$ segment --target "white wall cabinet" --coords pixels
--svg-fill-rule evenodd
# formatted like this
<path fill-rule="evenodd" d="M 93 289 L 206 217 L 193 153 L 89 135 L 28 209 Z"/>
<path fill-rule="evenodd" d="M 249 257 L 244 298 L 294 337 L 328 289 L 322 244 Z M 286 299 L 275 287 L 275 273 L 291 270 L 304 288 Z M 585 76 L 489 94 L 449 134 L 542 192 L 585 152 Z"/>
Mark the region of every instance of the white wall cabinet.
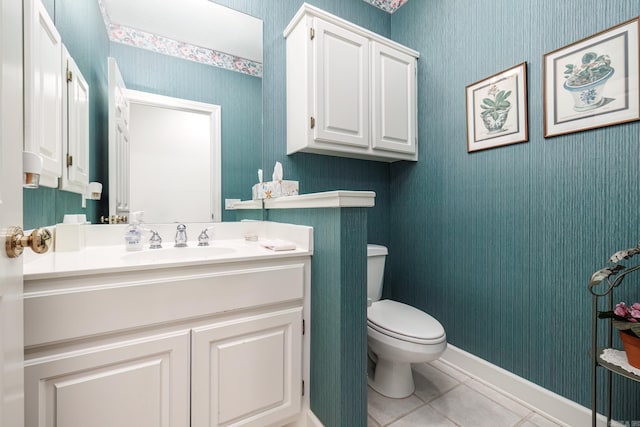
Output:
<path fill-rule="evenodd" d="M 201 265 L 25 280 L 25 385 L 26 427 L 134 426 L 276 426 L 298 421 L 302 416 L 303 344 L 302 327 L 305 294 L 309 285 L 310 256 L 277 260 Z"/>
<path fill-rule="evenodd" d="M 63 97 L 63 141 L 64 165 L 60 189 L 81 194 L 85 194 L 89 181 L 89 86 L 77 65 L 63 45 L 63 63 L 65 70 L 66 92 Z"/>
<path fill-rule="evenodd" d="M 43 168 L 40 178 L 40 186 L 58 188 L 58 180 L 62 174 L 63 157 L 62 148 L 62 107 L 63 88 L 62 39 L 40 0 L 25 0 L 24 5 L 24 93 L 25 131 L 24 150 L 40 155 L 43 161 Z"/>
<path fill-rule="evenodd" d="M 40 0 L 25 0 L 24 5 L 24 84 L 25 130 L 24 150 L 38 154 L 43 159 L 43 167 L 40 179 L 40 185 L 85 194 L 89 181 L 89 86 L 73 59 L 68 53 L 54 24 Z"/>
<path fill-rule="evenodd" d="M 285 30 L 286 43 L 287 101 L 287 153 L 305 152 L 383 161 L 417 160 L 417 52 L 305 3 Z"/>

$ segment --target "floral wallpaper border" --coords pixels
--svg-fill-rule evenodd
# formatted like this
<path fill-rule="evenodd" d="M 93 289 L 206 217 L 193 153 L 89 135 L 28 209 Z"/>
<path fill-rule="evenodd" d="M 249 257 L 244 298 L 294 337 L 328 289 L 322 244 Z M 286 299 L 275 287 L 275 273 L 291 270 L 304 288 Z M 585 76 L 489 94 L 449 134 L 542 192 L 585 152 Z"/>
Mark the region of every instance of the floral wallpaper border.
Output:
<path fill-rule="evenodd" d="M 103 0 L 98 0 L 108 34 L 111 41 L 120 43 L 200 63 L 246 74 L 257 77 L 262 77 L 263 67 L 261 63 L 222 52 L 190 44 L 132 28 L 112 23 L 107 13 Z"/>
<path fill-rule="evenodd" d="M 389 13 L 393 13 L 409 0 L 362 0 L 380 9 Z"/>

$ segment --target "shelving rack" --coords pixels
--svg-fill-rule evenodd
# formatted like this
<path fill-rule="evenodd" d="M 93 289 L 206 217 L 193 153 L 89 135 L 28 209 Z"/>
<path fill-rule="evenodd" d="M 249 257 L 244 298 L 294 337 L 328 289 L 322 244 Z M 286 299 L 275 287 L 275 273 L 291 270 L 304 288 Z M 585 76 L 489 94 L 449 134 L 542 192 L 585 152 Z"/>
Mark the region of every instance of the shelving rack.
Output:
<path fill-rule="evenodd" d="M 612 379 L 612 374 L 617 374 L 635 381 L 640 382 L 640 375 L 636 375 L 602 359 L 602 355 L 605 349 L 613 347 L 613 327 L 611 319 L 605 319 L 608 323 L 606 330 L 606 348 L 600 347 L 598 340 L 598 303 L 601 298 L 606 298 L 605 302 L 608 311 L 613 311 L 614 307 L 613 298 L 614 290 L 620 286 L 626 275 L 640 269 L 640 265 L 630 266 L 621 265 L 620 261 L 629 259 L 640 252 L 640 244 L 635 248 L 626 249 L 614 253 L 609 260 L 610 265 L 593 273 L 589 283 L 589 290 L 593 297 L 592 330 L 592 347 L 591 351 L 592 363 L 592 427 L 596 427 L 597 419 L 597 371 L 599 367 L 606 369 L 606 407 L 607 425 L 611 425 Z"/>

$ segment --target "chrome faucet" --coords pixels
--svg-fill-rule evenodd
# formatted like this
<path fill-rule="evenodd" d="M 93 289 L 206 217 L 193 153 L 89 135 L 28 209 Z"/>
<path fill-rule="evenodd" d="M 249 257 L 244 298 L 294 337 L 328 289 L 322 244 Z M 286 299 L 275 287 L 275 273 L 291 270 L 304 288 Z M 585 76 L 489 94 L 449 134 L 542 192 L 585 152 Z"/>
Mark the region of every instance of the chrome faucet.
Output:
<path fill-rule="evenodd" d="M 175 243 L 174 247 L 187 247 L 187 239 L 186 226 L 183 224 L 177 225 L 177 229 L 175 237 Z"/>
<path fill-rule="evenodd" d="M 209 240 L 210 238 L 207 232 L 215 230 L 213 225 L 211 226 L 206 228 L 202 230 L 198 237 L 198 246 L 209 246 Z"/>
<path fill-rule="evenodd" d="M 151 238 L 149 240 L 149 248 L 152 249 L 158 249 L 162 248 L 162 238 L 160 237 L 158 232 L 153 230 L 149 230 L 152 234 Z"/>

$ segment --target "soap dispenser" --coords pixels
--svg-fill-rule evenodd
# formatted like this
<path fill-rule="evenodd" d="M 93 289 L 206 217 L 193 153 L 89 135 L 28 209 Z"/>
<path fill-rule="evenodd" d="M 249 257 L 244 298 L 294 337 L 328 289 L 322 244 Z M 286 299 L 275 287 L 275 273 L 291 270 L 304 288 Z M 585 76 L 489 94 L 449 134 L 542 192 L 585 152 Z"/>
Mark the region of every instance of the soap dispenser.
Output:
<path fill-rule="evenodd" d="M 142 229 L 143 228 L 139 225 L 142 220 L 143 212 L 134 212 L 130 214 L 130 223 L 127 227 L 124 235 L 126 250 L 129 251 L 137 251 L 142 250 L 143 246 Z"/>

